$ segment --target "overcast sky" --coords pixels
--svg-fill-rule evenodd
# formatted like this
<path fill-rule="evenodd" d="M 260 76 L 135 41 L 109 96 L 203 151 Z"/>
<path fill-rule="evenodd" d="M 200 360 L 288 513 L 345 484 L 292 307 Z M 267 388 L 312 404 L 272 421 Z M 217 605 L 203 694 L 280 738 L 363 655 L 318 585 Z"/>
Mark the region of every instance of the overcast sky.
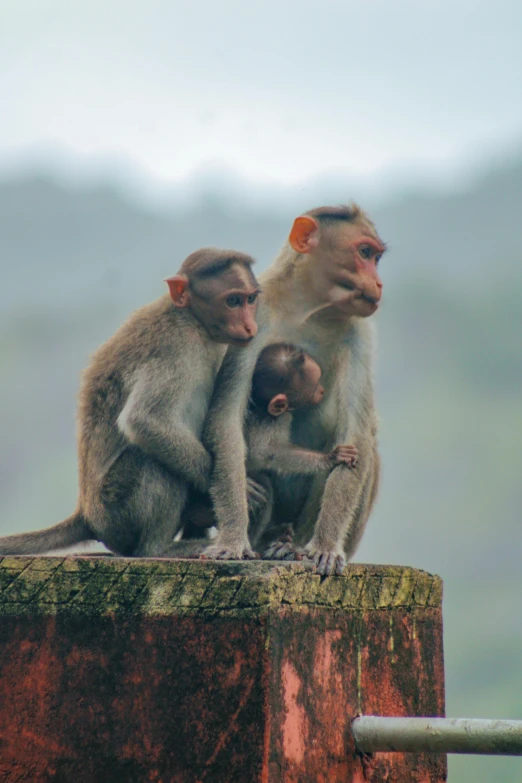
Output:
<path fill-rule="evenodd" d="M 250 180 L 290 185 L 325 172 L 349 171 L 372 177 L 383 171 L 457 171 L 503 152 L 522 150 L 522 0 L 497 0 L 493 3 L 468 0 L 279 0 L 201 0 L 197 2 L 159 0 L 0 0 L 0 168 L 49 159 L 89 170 L 108 164 L 173 183 L 211 166 L 229 168 Z"/>

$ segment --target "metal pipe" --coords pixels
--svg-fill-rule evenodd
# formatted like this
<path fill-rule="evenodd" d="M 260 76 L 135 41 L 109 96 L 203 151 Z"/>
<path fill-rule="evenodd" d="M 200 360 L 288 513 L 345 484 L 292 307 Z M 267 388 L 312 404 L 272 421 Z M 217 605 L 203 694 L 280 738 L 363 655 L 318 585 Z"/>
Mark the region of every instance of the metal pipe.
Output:
<path fill-rule="evenodd" d="M 502 755 L 522 755 L 522 721 L 508 720 L 431 718 L 423 717 L 410 718 L 362 716 L 353 720 L 352 727 L 356 750 L 361 753 L 384 752 L 423 752 Z"/>

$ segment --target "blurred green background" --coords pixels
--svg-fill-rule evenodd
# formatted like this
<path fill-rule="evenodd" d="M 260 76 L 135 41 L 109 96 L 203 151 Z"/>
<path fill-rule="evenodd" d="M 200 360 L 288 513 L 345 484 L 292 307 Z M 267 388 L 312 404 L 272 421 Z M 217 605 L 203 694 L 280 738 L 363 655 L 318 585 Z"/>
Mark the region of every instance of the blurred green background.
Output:
<path fill-rule="evenodd" d="M 518 0 L 438 0 L 434 3 L 411 0 L 266 0 L 262 3 L 201 0 L 0 0 L 0 534 L 49 526 L 70 514 L 76 502 L 75 403 L 80 374 L 90 355 L 134 309 L 164 293 L 163 277 L 175 272 L 187 253 L 207 243 L 254 253 L 262 271 L 285 239 L 294 216 L 312 206 L 357 200 L 370 212 L 390 249 L 383 260 L 384 302 L 378 316 L 377 387 L 383 461 L 382 489 L 356 560 L 413 565 L 443 576 L 448 716 L 522 718 L 522 78 L 522 3 Z M 452 757 L 449 783 L 522 783 L 521 759 Z"/>
<path fill-rule="evenodd" d="M 480 176 L 459 194 L 414 193 L 377 205 L 370 211 L 391 249 L 380 266 L 385 288 L 384 304 L 379 315 L 378 404 L 382 422 L 383 481 L 379 501 L 357 555 L 358 561 L 409 564 L 440 574 L 445 582 L 444 609 L 448 715 L 522 718 L 521 518 L 522 498 L 522 254 L 519 244 L 522 195 L 522 161 Z M 164 277 L 175 271 L 187 253 L 201 245 L 233 246 L 256 255 L 259 271 L 268 264 L 289 231 L 292 213 L 246 210 L 234 198 L 207 194 L 189 210 L 151 210 L 108 186 L 73 189 L 47 176 L 9 179 L 0 183 L 0 257 L 2 261 L 0 349 L 0 517 L 2 534 L 50 525 L 71 513 L 76 499 L 74 416 L 79 374 L 92 351 L 113 332 L 132 309 L 164 293 Z M 520 760 L 465 758 L 451 761 L 453 781 L 522 781 Z"/>

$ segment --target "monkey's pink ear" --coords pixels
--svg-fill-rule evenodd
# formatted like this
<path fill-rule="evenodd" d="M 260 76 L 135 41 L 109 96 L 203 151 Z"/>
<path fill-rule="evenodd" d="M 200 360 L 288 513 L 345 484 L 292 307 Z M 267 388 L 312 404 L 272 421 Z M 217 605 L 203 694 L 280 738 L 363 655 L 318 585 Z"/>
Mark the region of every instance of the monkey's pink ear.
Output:
<path fill-rule="evenodd" d="M 316 220 L 309 216 L 300 216 L 295 219 L 289 237 L 289 243 L 294 250 L 299 253 L 308 253 L 311 249 L 319 244 L 319 226 Z"/>
<path fill-rule="evenodd" d="M 170 296 L 174 304 L 179 307 L 186 307 L 189 303 L 188 282 L 188 278 L 183 275 L 175 275 L 165 279 L 169 289 Z"/>
<path fill-rule="evenodd" d="M 288 399 L 285 394 L 278 394 L 273 397 L 270 401 L 268 405 L 268 410 L 269 414 L 275 417 L 280 415 L 286 412 L 289 408 Z"/>

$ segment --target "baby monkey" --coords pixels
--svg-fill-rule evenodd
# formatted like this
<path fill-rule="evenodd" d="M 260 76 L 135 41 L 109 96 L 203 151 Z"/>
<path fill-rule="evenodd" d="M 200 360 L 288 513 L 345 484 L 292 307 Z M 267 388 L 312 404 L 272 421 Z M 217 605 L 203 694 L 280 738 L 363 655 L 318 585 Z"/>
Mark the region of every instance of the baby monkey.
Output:
<path fill-rule="evenodd" d="M 329 471 L 340 465 L 353 469 L 357 463 L 357 449 L 350 445 L 339 445 L 328 453 L 305 449 L 291 444 L 292 412 L 299 409 L 319 405 L 324 395 L 324 389 L 320 383 L 322 371 L 318 364 L 300 348 L 290 343 L 280 342 L 269 345 L 260 353 L 253 376 L 249 407 L 246 420 L 247 474 L 265 488 L 268 499 L 263 509 L 256 515 L 250 514 L 249 536 L 254 548 L 270 544 L 263 554 L 263 559 L 302 559 L 291 543 L 291 527 L 284 525 L 285 533 L 274 540 L 281 528 L 271 526 L 274 491 L 270 474 L 286 476 L 311 475 Z M 209 497 L 202 496 L 189 503 L 184 518 L 200 529 L 216 524 Z"/>
<path fill-rule="evenodd" d="M 247 472 L 266 487 L 269 499 L 260 520 L 251 521 L 250 534 L 254 546 L 263 541 L 270 545 L 263 553 L 263 559 L 301 559 L 302 555 L 297 552 L 292 543 L 292 529 L 288 525 L 284 534 L 274 540 L 278 528 L 270 527 L 274 489 L 271 481 L 266 479 L 273 473 L 286 477 L 294 475 L 310 475 L 330 471 L 340 465 L 353 469 L 357 463 L 357 449 L 351 445 L 339 445 L 328 453 L 305 449 L 291 443 L 292 414 L 295 410 L 320 405 L 324 395 L 324 389 L 320 382 L 322 372 L 318 364 L 300 348 L 290 343 L 280 342 L 267 346 L 259 356 L 253 376 L 250 403 L 246 422 Z"/>
<path fill-rule="evenodd" d="M 353 468 L 357 462 L 357 449 L 350 445 L 341 445 L 327 453 L 300 448 L 291 443 L 292 412 L 298 409 L 319 405 L 324 395 L 324 389 L 320 383 L 322 373 L 318 364 L 300 348 L 289 343 L 280 342 L 269 345 L 261 352 L 254 371 L 250 403 L 247 420 L 247 435 L 248 453 L 247 468 L 249 472 L 266 471 L 277 471 L 285 475 L 298 474 L 312 474 L 324 470 L 330 470 L 340 464 Z"/>

